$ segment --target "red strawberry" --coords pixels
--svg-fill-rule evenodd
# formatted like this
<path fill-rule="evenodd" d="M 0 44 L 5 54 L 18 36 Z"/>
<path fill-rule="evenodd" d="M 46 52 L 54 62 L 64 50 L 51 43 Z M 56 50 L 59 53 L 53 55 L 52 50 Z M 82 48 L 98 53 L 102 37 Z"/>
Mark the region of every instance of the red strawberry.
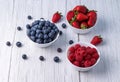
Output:
<path fill-rule="evenodd" d="M 80 63 L 78 61 L 74 61 L 73 64 L 80 67 Z"/>
<path fill-rule="evenodd" d="M 91 56 L 97 60 L 99 57 L 98 53 L 96 53 Z"/>
<path fill-rule="evenodd" d="M 88 19 L 88 16 L 84 14 L 80 13 L 79 13 L 76 18 L 79 22 L 80 20 L 80 22 Z"/>
<path fill-rule="evenodd" d="M 75 59 L 75 55 L 73 54 L 69 54 L 68 57 L 68 58 L 72 63 Z"/>
<path fill-rule="evenodd" d="M 69 48 L 69 52 L 72 53 L 76 52 L 75 51 L 75 48 L 73 46 Z"/>
<path fill-rule="evenodd" d="M 74 15 L 74 11 L 69 11 L 67 14 L 67 20 L 69 21 L 73 20 L 71 19 L 74 18 L 75 14 Z"/>
<path fill-rule="evenodd" d="M 94 65 L 96 63 L 96 59 L 95 58 L 91 58 L 91 60 L 90 60 L 92 65 Z"/>
<path fill-rule="evenodd" d="M 91 61 L 87 60 L 84 62 L 84 66 L 86 67 L 90 67 L 91 65 Z"/>
<path fill-rule="evenodd" d="M 79 25 L 79 23 L 77 21 L 73 21 L 75 22 L 72 22 L 72 26 L 76 28 L 80 28 Z"/>
<path fill-rule="evenodd" d="M 97 19 L 97 15 L 95 11 L 91 11 L 86 15 L 90 18 L 89 19 L 87 23 L 89 27 L 91 27 L 95 25 Z"/>
<path fill-rule="evenodd" d="M 85 12 L 86 14 L 88 10 L 85 6 L 81 5 L 79 5 L 77 6 L 72 10 L 80 12 L 85 14 Z"/>
<path fill-rule="evenodd" d="M 103 41 L 101 36 L 94 36 L 92 40 L 91 39 L 91 44 L 96 45 L 100 44 L 102 41 Z"/>
<path fill-rule="evenodd" d="M 86 22 L 82 22 L 80 26 L 82 28 L 80 29 L 84 29 L 88 28 L 88 26 Z"/>
<path fill-rule="evenodd" d="M 57 12 L 53 15 L 52 20 L 53 21 L 51 22 L 56 23 L 60 20 L 62 15 L 60 14 L 62 13 Z"/>

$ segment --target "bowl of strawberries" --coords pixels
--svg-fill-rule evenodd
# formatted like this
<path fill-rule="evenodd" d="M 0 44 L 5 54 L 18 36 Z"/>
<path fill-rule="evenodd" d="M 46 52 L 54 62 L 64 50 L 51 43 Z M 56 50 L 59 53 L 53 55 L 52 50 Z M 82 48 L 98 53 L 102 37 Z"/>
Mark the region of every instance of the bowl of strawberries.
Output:
<path fill-rule="evenodd" d="M 90 32 L 93 28 L 93 27 L 96 23 L 97 19 L 97 15 L 96 11 L 92 10 L 87 10 L 89 9 L 85 6 L 81 5 L 77 5 L 76 7 L 69 11 L 68 12 L 66 18 L 68 22 L 68 24 L 72 30 L 76 33 L 80 34 L 84 34 Z"/>
<path fill-rule="evenodd" d="M 74 69 L 78 71 L 87 71 L 96 66 L 100 60 L 100 53 L 97 48 L 93 45 L 89 43 L 83 42 L 80 42 L 73 44 L 67 48 L 66 55 L 67 53 L 67 59 L 69 63 L 70 66 Z"/>

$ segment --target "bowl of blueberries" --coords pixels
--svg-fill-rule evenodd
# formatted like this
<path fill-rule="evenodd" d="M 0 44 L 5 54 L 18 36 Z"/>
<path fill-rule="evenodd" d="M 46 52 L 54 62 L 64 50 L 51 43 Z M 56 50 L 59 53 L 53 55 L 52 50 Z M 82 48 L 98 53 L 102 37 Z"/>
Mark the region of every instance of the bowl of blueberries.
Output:
<path fill-rule="evenodd" d="M 57 26 L 53 23 L 52 24 L 49 20 L 45 20 L 44 18 L 39 19 L 41 20 L 36 20 L 31 23 L 32 24 L 28 24 L 26 25 L 27 31 L 27 35 L 32 42 L 36 45 L 40 47 L 47 47 L 54 43 L 59 37 L 59 30 Z"/>

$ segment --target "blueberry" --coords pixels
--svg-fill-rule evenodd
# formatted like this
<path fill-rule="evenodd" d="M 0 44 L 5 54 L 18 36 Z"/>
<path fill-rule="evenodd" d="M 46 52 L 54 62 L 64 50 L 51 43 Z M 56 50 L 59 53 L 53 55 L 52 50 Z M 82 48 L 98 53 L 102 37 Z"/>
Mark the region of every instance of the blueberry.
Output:
<path fill-rule="evenodd" d="M 66 28 L 66 24 L 64 22 L 62 25 L 63 28 Z"/>
<path fill-rule="evenodd" d="M 32 27 L 39 24 L 39 21 L 35 21 L 32 23 Z"/>
<path fill-rule="evenodd" d="M 32 18 L 32 16 L 28 15 L 27 19 L 28 18 L 30 21 Z"/>
<path fill-rule="evenodd" d="M 39 24 L 39 26 L 44 26 L 46 21 L 40 21 Z"/>
<path fill-rule="evenodd" d="M 17 28 L 18 31 L 21 31 L 22 29 L 19 25 Z"/>
<path fill-rule="evenodd" d="M 44 37 L 44 36 L 41 32 L 38 36 L 38 38 L 39 38 L 43 39 Z"/>
<path fill-rule="evenodd" d="M 32 31 L 36 31 L 36 28 L 34 27 L 31 28 Z"/>
<path fill-rule="evenodd" d="M 31 29 L 31 27 L 28 23 L 26 26 L 27 29 Z"/>
<path fill-rule="evenodd" d="M 10 41 L 7 41 L 6 44 L 7 46 L 11 46 L 11 45 Z"/>
<path fill-rule="evenodd" d="M 42 29 L 42 30 L 46 30 L 47 28 L 45 25 Z"/>
<path fill-rule="evenodd" d="M 46 29 L 47 30 L 43 30 L 43 33 L 46 34 L 50 31 Z"/>
<path fill-rule="evenodd" d="M 42 30 L 42 26 L 38 25 L 38 29 L 41 30 Z"/>
<path fill-rule="evenodd" d="M 57 27 L 58 26 L 54 26 L 53 29 L 56 29 Z"/>
<path fill-rule="evenodd" d="M 54 59 L 54 60 L 56 63 L 60 62 L 60 61 L 59 57 L 55 56 Z"/>
<path fill-rule="evenodd" d="M 31 36 L 35 36 L 36 32 L 35 31 L 31 31 L 30 35 L 31 33 Z"/>
<path fill-rule="evenodd" d="M 20 42 L 16 42 L 16 46 L 18 47 L 22 47 L 22 43 Z"/>
<path fill-rule="evenodd" d="M 37 28 L 36 33 L 38 34 L 42 32 L 42 30 L 38 30 Z"/>
<path fill-rule="evenodd" d="M 74 42 L 75 41 L 71 40 L 70 39 L 69 44 L 73 44 Z"/>
<path fill-rule="evenodd" d="M 62 35 L 64 33 L 61 31 L 59 31 L 59 34 Z"/>
<path fill-rule="evenodd" d="M 48 43 L 48 40 L 44 40 L 44 43 Z"/>
<path fill-rule="evenodd" d="M 38 58 L 42 61 L 44 61 L 46 59 L 42 56 L 41 56 Z"/>
<path fill-rule="evenodd" d="M 56 28 L 55 31 L 57 33 L 60 31 Z"/>
<path fill-rule="evenodd" d="M 54 23 L 50 23 L 50 27 L 53 27 L 54 25 Z"/>
<path fill-rule="evenodd" d="M 46 21 L 45 24 L 46 27 L 50 26 L 50 21 Z"/>
<path fill-rule="evenodd" d="M 35 42 L 36 39 L 35 36 L 30 36 L 30 39 Z"/>
<path fill-rule="evenodd" d="M 51 42 L 53 40 L 50 38 L 49 37 L 48 42 Z"/>
<path fill-rule="evenodd" d="M 36 39 L 36 43 L 40 43 L 42 41 L 40 39 Z"/>
<path fill-rule="evenodd" d="M 40 34 L 36 33 L 35 37 L 38 38 L 40 37 L 38 37 L 39 35 Z"/>
<path fill-rule="evenodd" d="M 51 30 L 51 32 L 54 36 L 55 32 L 56 34 L 55 30 Z"/>
<path fill-rule="evenodd" d="M 61 50 L 63 49 L 59 48 L 58 47 L 57 52 L 61 53 L 63 51 Z"/>
<path fill-rule="evenodd" d="M 28 59 L 27 55 L 25 54 L 23 54 L 22 57 L 24 60 Z"/>
<path fill-rule="evenodd" d="M 51 33 L 49 33 L 48 36 L 53 39 L 54 37 L 55 36 Z"/>
<path fill-rule="evenodd" d="M 45 34 L 44 37 L 44 39 L 48 39 L 49 38 L 47 34 Z"/>

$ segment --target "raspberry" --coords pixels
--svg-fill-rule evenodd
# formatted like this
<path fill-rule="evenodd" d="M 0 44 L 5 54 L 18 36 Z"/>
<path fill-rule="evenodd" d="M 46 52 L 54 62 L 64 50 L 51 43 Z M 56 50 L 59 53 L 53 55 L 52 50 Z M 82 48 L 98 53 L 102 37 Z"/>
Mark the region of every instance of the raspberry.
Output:
<path fill-rule="evenodd" d="M 75 59 L 77 59 L 75 60 L 81 62 L 83 59 L 84 58 L 80 55 L 76 55 Z"/>
<path fill-rule="evenodd" d="M 87 60 L 84 62 L 84 66 L 86 67 L 90 67 L 91 65 L 91 61 Z"/>
<path fill-rule="evenodd" d="M 88 54 L 85 58 L 85 60 L 87 60 L 91 59 L 91 55 Z"/>
<path fill-rule="evenodd" d="M 81 47 L 81 45 L 80 44 L 76 44 L 74 47 L 76 48 L 74 49 L 77 49 Z"/>
<path fill-rule="evenodd" d="M 74 53 L 75 51 L 74 47 L 73 46 L 69 48 L 70 53 Z"/>
<path fill-rule="evenodd" d="M 86 50 L 86 47 L 84 46 L 81 47 L 82 50 Z"/>
<path fill-rule="evenodd" d="M 91 59 L 91 64 L 94 65 L 96 63 L 96 59 L 94 58 Z"/>
<path fill-rule="evenodd" d="M 99 57 L 98 53 L 95 53 L 91 56 L 97 60 Z"/>
<path fill-rule="evenodd" d="M 74 54 L 70 54 L 68 57 L 68 58 L 72 63 L 75 59 L 75 55 Z"/>
<path fill-rule="evenodd" d="M 74 61 L 73 64 L 80 67 L 80 63 L 78 61 Z"/>
<path fill-rule="evenodd" d="M 81 56 L 86 56 L 87 55 L 85 50 L 82 50 L 79 52 Z"/>
<path fill-rule="evenodd" d="M 91 49 L 93 53 L 97 53 L 97 50 L 94 48 Z"/>
<path fill-rule="evenodd" d="M 87 48 L 86 50 L 87 54 L 88 54 L 92 55 L 93 53 L 93 52 L 92 48 Z"/>
<path fill-rule="evenodd" d="M 86 61 L 82 60 L 80 65 L 82 66 L 80 67 L 84 67 L 84 62 Z"/>

